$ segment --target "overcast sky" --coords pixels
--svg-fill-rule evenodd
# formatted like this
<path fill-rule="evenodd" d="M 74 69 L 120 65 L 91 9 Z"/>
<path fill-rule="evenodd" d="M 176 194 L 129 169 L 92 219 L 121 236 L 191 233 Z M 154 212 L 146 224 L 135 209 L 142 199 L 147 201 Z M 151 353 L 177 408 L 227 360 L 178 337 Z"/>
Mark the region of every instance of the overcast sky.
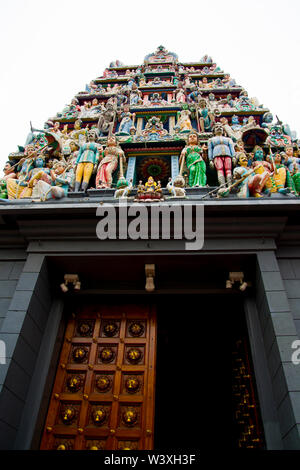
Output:
<path fill-rule="evenodd" d="M 1 111 L 0 120 L 1 138 L 0 171 L 9 153 L 17 150 L 17 145 L 24 145 L 31 121 L 34 127 L 43 128 L 44 122 L 68 104 L 76 93 L 85 89 L 85 85 L 101 74 L 111 61 L 120 60 L 126 65 L 141 64 L 146 54 L 154 52 L 160 44 L 178 55 L 180 61 L 195 62 L 208 53 L 218 65 L 248 91 L 250 97 L 255 97 L 295 131 L 300 139 L 300 62 L 299 58 L 300 42 L 299 20 L 300 16 L 300 0 L 211 0 L 188 0 L 184 2 L 153 0 L 146 2 L 134 0 L 121 1 L 87 0 L 52 0 L 48 2 L 39 0 L 0 0 L 0 36 L 1 42 L 0 59 Z"/>

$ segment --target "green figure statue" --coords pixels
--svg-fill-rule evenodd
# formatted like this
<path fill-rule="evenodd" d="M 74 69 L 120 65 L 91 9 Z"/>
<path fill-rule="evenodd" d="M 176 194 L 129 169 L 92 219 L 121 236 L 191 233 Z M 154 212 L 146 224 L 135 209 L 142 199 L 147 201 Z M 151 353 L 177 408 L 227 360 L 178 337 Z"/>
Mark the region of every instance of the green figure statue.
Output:
<path fill-rule="evenodd" d="M 198 136 L 196 132 L 191 132 L 188 137 L 188 141 L 181 153 L 179 161 L 180 167 L 180 174 L 181 176 L 184 167 L 184 163 L 186 160 L 186 165 L 189 172 L 188 182 L 190 187 L 205 187 L 207 182 L 206 173 L 206 165 L 204 160 L 202 156 L 202 149 L 198 143 Z"/>

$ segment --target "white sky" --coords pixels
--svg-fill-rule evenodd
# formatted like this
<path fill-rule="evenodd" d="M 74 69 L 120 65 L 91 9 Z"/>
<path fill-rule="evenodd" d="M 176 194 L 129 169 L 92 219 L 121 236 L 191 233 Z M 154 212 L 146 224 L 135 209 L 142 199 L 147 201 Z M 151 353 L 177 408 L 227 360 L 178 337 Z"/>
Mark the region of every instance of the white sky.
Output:
<path fill-rule="evenodd" d="M 0 0 L 0 76 L 1 98 L 0 129 L 1 142 L 0 153 L 0 174 L 9 153 L 17 150 L 17 145 L 24 145 L 32 121 L 33 126 L 42 129 L 45 121 L 63 109 L 78 92 L 85 90 L 85 85 L 101 74 L 111 61 L 120 60 L 126 65 L 141 64 L 146 54 L 154 52 L 160 44 L 179 55 L 179 61 L 196 62 L 205 54 L 209 54 L 218 65 L 248 91 L 250 97 L 257 97 L 261 104 L 268 108 L 300 136 L 300 62 L 299 58 L 300 42 L 300 0 L 294 0 L 192 0 L 177 2 L 173 0 L 152 0 L 145 2 L 134 0 L 89 0 L 85 1 L 73 0 Z"/>

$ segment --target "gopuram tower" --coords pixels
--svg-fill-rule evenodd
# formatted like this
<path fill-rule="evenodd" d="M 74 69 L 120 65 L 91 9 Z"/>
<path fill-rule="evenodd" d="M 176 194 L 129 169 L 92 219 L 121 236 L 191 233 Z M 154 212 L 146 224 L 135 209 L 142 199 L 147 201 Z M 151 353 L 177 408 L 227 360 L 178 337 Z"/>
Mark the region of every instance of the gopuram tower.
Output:
<path fill-rule="evenodd" d="M 139 65 L 125 65 L 117 60 L 76 94 L 71 102 L 46 122 L 43 129 L 32 128 L 16 152 L 9 153 L 1 181 L 0 204 L 0 449 L 68 450 L 259 449 L 300 449 L 300 373 L 298 356 L 300 325 L 300 218 L 300 158 L 296 133 L 264 107 L 207 55 L 195 62 L 182 63 L 176 54 L 160 46 Z"/>

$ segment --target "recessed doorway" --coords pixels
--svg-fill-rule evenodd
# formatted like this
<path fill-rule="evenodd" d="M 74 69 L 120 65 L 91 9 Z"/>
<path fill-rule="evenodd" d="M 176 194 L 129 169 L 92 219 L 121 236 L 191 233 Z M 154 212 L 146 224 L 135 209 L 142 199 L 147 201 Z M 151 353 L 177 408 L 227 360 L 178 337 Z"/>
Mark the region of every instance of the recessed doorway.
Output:
<path fill-rule="evenodd" d="M 242 297 L 231 295 L 221 296 L 196 295 L 192 296 L 175 296 L 162 299 L 157 305 L 157 318 L 158 324 L 157 339 L 156 393 L 154 449 L 171 450 L 188 449 L 202 450 L 223 448 L 228 449 L 243 447 L 263 447 L 263 441 L 261 425 L 257 401 L 254 376 L 251 363 Z"/>

